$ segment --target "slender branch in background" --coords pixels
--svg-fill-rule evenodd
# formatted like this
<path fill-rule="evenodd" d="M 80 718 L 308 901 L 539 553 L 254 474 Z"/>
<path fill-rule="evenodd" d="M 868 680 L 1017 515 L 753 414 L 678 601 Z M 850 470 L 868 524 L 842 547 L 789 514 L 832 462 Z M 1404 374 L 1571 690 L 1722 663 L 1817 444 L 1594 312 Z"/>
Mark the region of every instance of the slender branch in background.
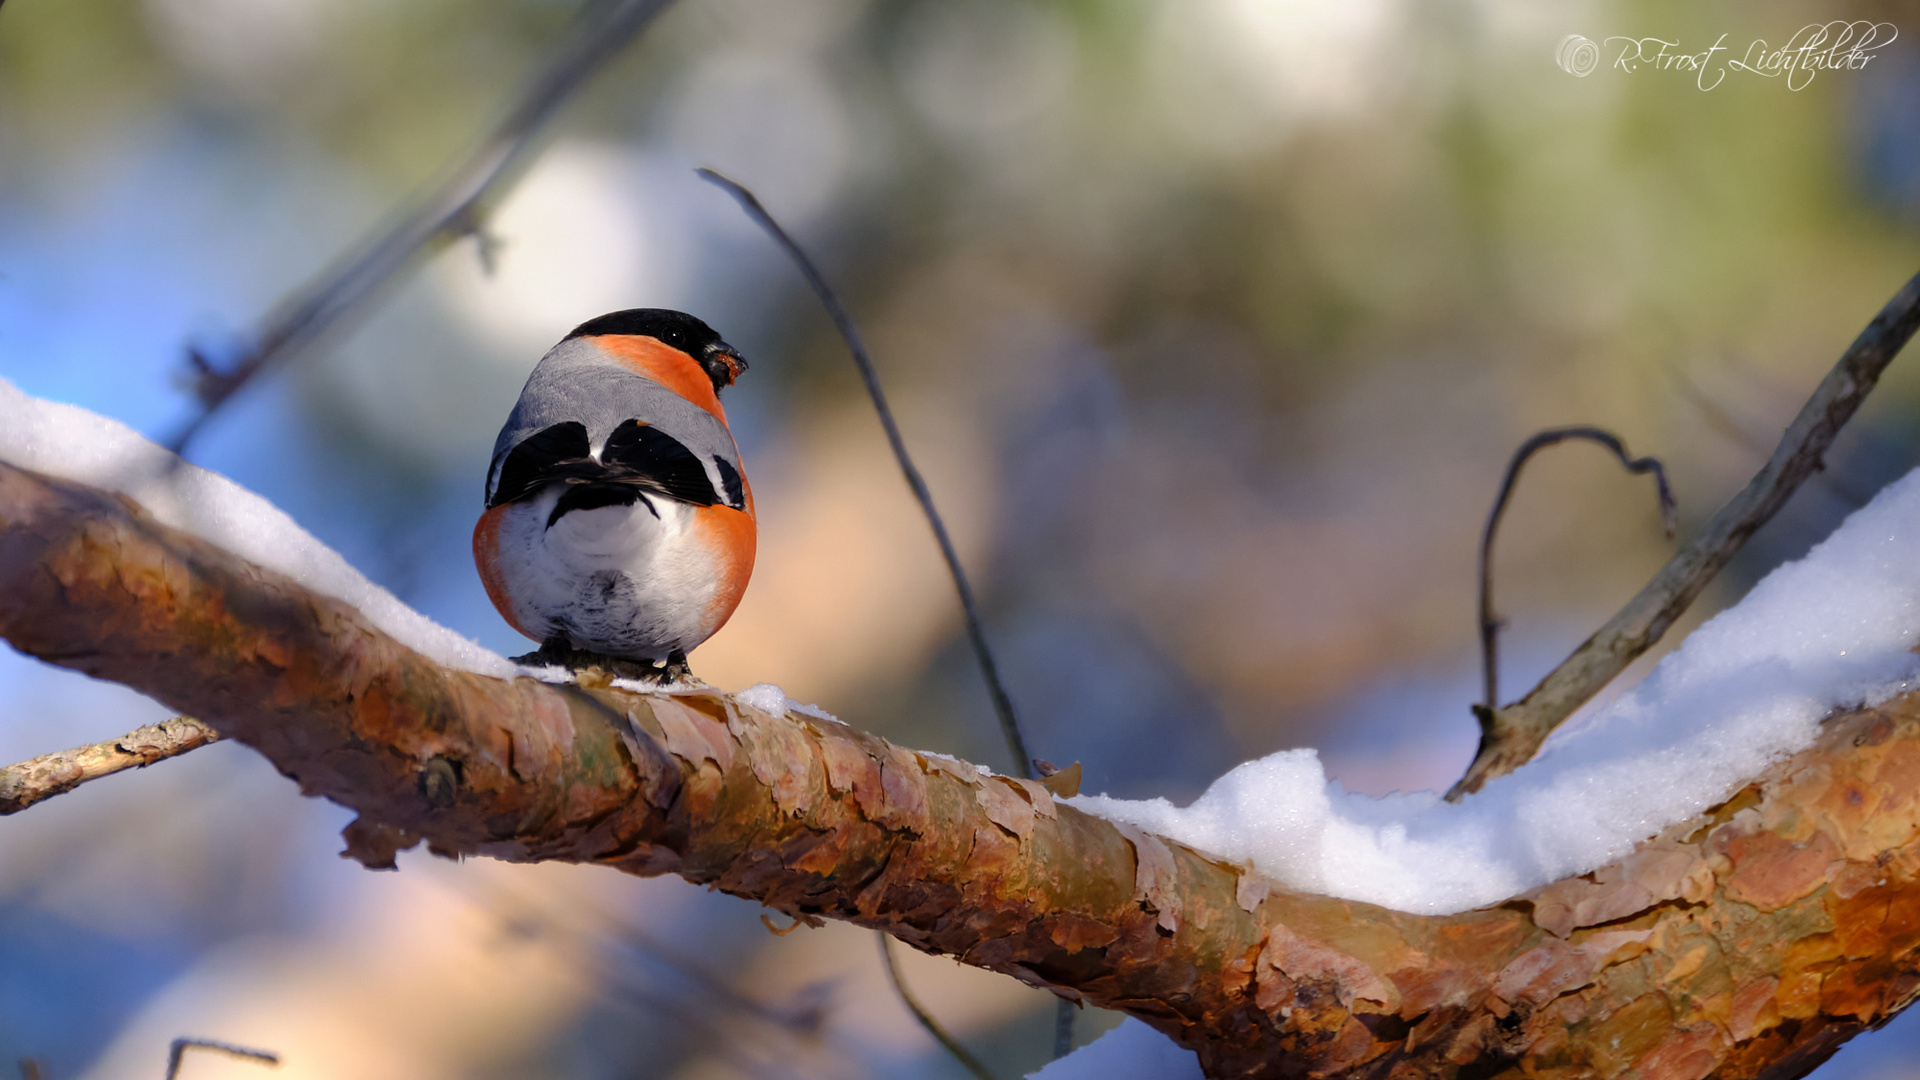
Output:
<path fill-rule="evenodd" d="M 606 1000 L 623 1002 L 643 1012 L 668 1017 L 720 1058 L 745 1076 L 784 1080 L 846 1075 L 803 1065 L 799 1057 L 816 1040 L 825 1018 L 824 1006 L 804 999 L 791 1009 L 777 1008 L 741 993 L 693 959 L 676 954 L 578 895 L 568 896 L 561 905 L 551 905 L 530 894 L 511 889 L 484 888 L 472 893 L 460 890 L 455 894 L 500 921 L 504 932 L 516 938 L 540 941 L 574 970 L 589 974 Z M 688 985 L 670 985 L 649 978 L 639 967 L 645 959 L 660 962 Z M 743 1036 L 741 1020 L 762 1020 L 775 1030 L 758 1028 Z M 804 988 L 795 998 L 811 997 Z"/>
<path fill-rule="evenodd" d="M 593 966 L 610 977 L 639 958 L 658 964 L 693 986 L 692 1005 L 701 1011 L 739 1013 L 772 1025 L 797 1038 L 808 1039 L 818 1036 L 827 1016 L 824 1004 L 799 994 L 790 1005 L 775 1005 L 743 992 L 712 970 L 702 958 L 687 954 L 648 933 L 624 917 L 616 915 L 588 899 L 569 897 L 561 911 L 531 893 L 496 886 L 482 895 L 464 894 L 515 928 L 528 927 L 565 941 L 579 958 L 576 962 Z"/>
<path fill-rule="evenodd" d="M 816 265 L 745 186 L 709 168 L 699 168 L 696 174 L 731 194 L 747 214 L 787 252 L 822 303 L 850 351 L 881 422 L 890 445 L 907 482 L 929 522 L 958 593 L 970 641 L 1019 776 L 1038 780 L 1034 762 L 1025 742 L 1012 701 L 1001 680 L 967 576 L 926 483 L 912 461 L 879 382 L 879 377 L 852 317 Z M 1075 1015 L 1073 1003 L 1063 997 L 1057 1004 L 1054 1053 L 1056 1059 L 1071 1051 Z M 931 1020 L 922 1016 L 922 1023 L 931 1025 Z M 918 1016 L 920 1010 L 909 1002 Z"/>
<path fill-rule="evenodd" d="M 1669 373 L 1685 399 L 1699 411 L 1709 427 L 1731 442 L 1756 455 L 1767 453 L 1766 441 L 1714 399 L 1677 365 L 1669 365 Z M 1821 470 L 1814 473 L 1812 481 L 1851 509 L 1858 509 L 1870 501 L 1873 492 L 1861 490 L 1851 483 L 1827 471 Z"/>
<path fill-rule="evenodd" d="M 153 725 L 144 726 L 114 740 L 49 754 L 0 769 L 0 816 L 12 815 L 48 798 L 71 790 L 84 783 L 131 768 L 141 767 L 194 750 L 221 738 L 215 730 L 190 717 L 178 716 Z"/>
<path fill-rule="evenodd" d="M 753 220 L 787 252 L 823 304 L 850 351 L 877 412 L 895 456 L 934 533 L 956 587 L 964 613 L 968 634 L 1019 775 L 1025 779 L 1037 779 L 1011 700 L 999 676 L 968 579 L 926 483 L 912 461 L 879 382 L 879 378 L 854 321 L 814 263 L 746 187 L 710 168 L 699 168 L 696 174 L 731 194 Z"/>
<path fill-rule="evenodd" d="M 745 1075 L 770 1080 L 803 1080 L 850 1075 L 845 1061 L 830 1059 L 824 1062 L 806 1060 L 817 1047 L 826 1016 L 825 998 L 803 987 L 793 1008 L 781 1009 L 745 996 L 707 972 L 670 964 L 678 974 L 690 976 L 693 986 L 668 986 L 649 979 L 636 969 L 631 956 L 622 959 L 620 952 L 639 952 L 629 942 L 610 941 L 577 928 L 571 912 L 548 920 L 547 925 L 570 939 L 572 959 L 578 969 L 595 972 L 602 982 L 602 992 L 611 999 L 622 1000 L 645 1013 L 669 1017 L 689 1030 L 701 1033 L 693 1040 Z M 742 1028 L 742 1020 L 758 1020 L 769 1027 Z"/>
<path fill-rule="evenodd" d="M 1494 711 L 1490 721 L 1483 721 L 1483 738 L 1474 762 L 1446 797 L 1454 802 L 1530 760 L 1551 732 L 1660 638 L 1756 531 L 1783 506 L 1804 480 L 1822 467 L 1822 456 L 1920 324 L 1920 275 L 1904 285 L 1853 341 L 1784 433 L 1768 462 L 1741 492 L 1720 509 L 1698 536 L 1684 546 L 1640 593 L 1521 700 Z"/>
<path fill-rule="evenodd" d="M 187 1038 L 177 1038 L 171 1044 L 165 1080 L 177 1080 L 185 1053 L 189 1049 L 209 1050 L 276 1068 L 282 1062 L 276 1053 L 246 1048 L 210 1040 Z"/>
<path fill-rule="evenodd" d="M 585 84 L 650 25 L 673 0 L 589 0 L 508 114 L 478 148 L 412 208 L 362 242 L 358 249 L 283 301 L 256 333 L 248 353 L 222 371 L 196 350 L 188 349 L 201 410 L 168 444 L 180 453 L 213 413 L 261 371 L 306 346 L 430 252 L 468 235 L 479 239 L 483 263 L 490 263 L 494 241 L 483 232 L 485 218 L 517 181 L 536 148 L 538 134 Z"/>
<path fill-rule="evenodd" d="M 43 1070 L 39 1060 L 28 1058 L 21 1058 L 18 1063 L 21 1074 L 21 1080 L 43 1080 Z M 4 4 L 4 0 L 0 0 L 0 4 Z"/>
<path fill-rule="evenodd" d="M 1474 711 L 1486 725 L 1498 707 L 1498 635 L 1504 622 L 1495 614 L 1492 593 L 1492 550 L 1497 531 L 1524 465 L 1539 451 L 1572 439 L 1588 440 L 1609 448 L 1627 471 L 1636 475 L 1652 472 L 1656 480 L 1660 515 L 1667 539 L 1672 539 L 1676 526 L 1676 506 L 1662 465 L 1655 457 L 1631 458 L 1620 439 L 1606 430 L 1585 425 L 1544 430 L 1527 439 L 1513 454 L 1494 505 L 1485 526 L 1479 550 L 1479 627 L 1483 654 L 1484 706 Z"/>
<path fill-rule="evenodd" d="M 884 966 L 895 992 L 925 1030 L 974 1076 L 980 1080 L 999 1080 L 990 1069 L 941 1027 L 919 1003 L 904 984 L 892 947 L 892 937 L 884 931 L 877 931 Z"/>

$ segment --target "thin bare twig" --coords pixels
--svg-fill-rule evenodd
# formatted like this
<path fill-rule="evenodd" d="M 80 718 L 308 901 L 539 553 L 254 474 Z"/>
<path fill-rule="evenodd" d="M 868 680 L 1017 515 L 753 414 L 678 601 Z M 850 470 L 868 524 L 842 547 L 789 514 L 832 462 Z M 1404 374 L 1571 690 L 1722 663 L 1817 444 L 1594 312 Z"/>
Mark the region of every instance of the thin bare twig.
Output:
<path fill-rule="evenodd" d="M 1822 458 L 1837 434 L 1875 386 L 1881 374 L 1920 325 L 1920 275 L 1905 284 L 1858 335 L 1788 427 L 1766 465 L 1631 601 L 1520 701 L 1494 711 L 1473 764 L 1446 797 L 1454 801 L 1530 760 L 1553 730 L 1658 640 L 1751 536 L 1781 508 L 1807 477 L 1822 467 Z"/>
<path fill-rule="evenodd" d="M 710 968 L 705 961 L 658 939 L 630 921 L 589 900 L 571 896 L 563 915 L 532 895 L 504 887 L 489 891 L 484 899 L 469 896 L 503 918 L 517 924 L 531 922 L 544 934 L 561 938 L 589 963 L 614 976 L 623 966 L 615 954 L 623 951 L 665 967 L 697 988 L 695 1008 L 713 1012 L 729 1010 L 766 1022 L 801 1040 L 818 1036 L 827 1016 L 821 1003 L 807 999 L 788 1006 L 775 1005 L 743 992 Z"/>
<path fill-rule="evenodd" d="M 1498 634 L 1504 623 L 1494 612 L 1491 567 L 1493 542 L 1521 471 L 1535 453 L 1571 439 L 1589 440 L 1610 449 L 1626 470 L 1637 475 L 1651 472 L 1656 480 L 1659 509 L 1666 536 L 1671 540 L 1676 527 L 1676 506 L 1662 464 L 1653 457 L 1631 458 L 1620 438 L 1603 429 L 1587 426 L 1573 426 L 1540 431 L 1525 441 L 1512 456 L 1497 497 L 1484 528 L 1479 551 L 1479 626 L 1483 653 L 1484 707 L 1474 710 L 1486 724 L 1498 706 Z"/>
<path fill-rule="evenodd" d="M 114 740 L 45 755 L 0 769 L 0 816 L 11 815 L 48 798 L 70 791 L 83 783 L 131 768 L 141 767 L 194 750 L 221 738 L 215 730 L 190 717 L 178 716 L 153 725 L 144 726 Z"/>
<path fill-rule="evenodd" d="M 970 584 L 929 489 L 910 456 L 880 384 L 878 375 L 853 319 L 816 265 L 745 186 L 710 168 L 700 168 L 696 174 L 731 194 L 746 213 L 786 251 L 816 294 L 851 352 L 904 477 L 928 520 L 958 593 L 970 642 L 988 690 L 1003 735 L 1021 778 L 1038 779 L 1012 700 L 999 675 Z M 1072 1003 L 1062 999 L 1057 1008 L 1055 1031 L 1055 1058 L 1070 1052 L 1075 1015 Z"/>
<path fill-rule="evenodd" d="M 1073 1051 L 1074 1034 L 1077 1018 L 1077 1010 L 1071 1001 L 1061 997 L 1056 1004 L 1055 1029 L 1055 1038 L 1052 1055 L 1054 1060 L 1063 1058 Z"/>
<path fill-rule="evenodd" d="M 931 526 L 958 592 L 970 640 L 1019 775 L 1027 779 L 1037 779 L 1011 700 L 999 676 L 967 576 L 926 483 L 912 461 L 879 382 L 879 378 L 854 321 L 818 268 L 746 187 L 710 168 L 699 168 L 696 174 L 731 194 L 749 216 L 785 250 L 819 298 L 851 352 L 900 468 Z"/>
<path fill-rule="evenodd" d="M 580 971 L 590 972 L 608 998 L 641 1010 L 671 1016 L 675 1022 L 701 1033 L 700 1044 L 747 1076 L 792 1079 L 823 1075 L 800 1061 L 798 1054 L 818 1040 L 826 1017 L 825 1003 L 809 988 L 801 989 L 790 1008 L 782 1008 L 741 993 L 698 960 L 661 944 L 626 921 L 577 895 L 567 898 L 563 912 L 528 893 L 509 888 L 490 888 L 476 891 L 455 890 L 455 894 L 501 921 L 506 933 L 540 941 Z M 650 980 L 640 968 L 644 961 L 656 961 L 693 985 L 669 986 Z M 773 1032 L 758 1030 L 744 1040 L 736 1021 L 743 1018 L 760 1021 L 774 1028 Z"/>
<path fill-rule="evenodd" d="M 680 1022 L 705 1033 L 701 1041 L 708 1050 L 752 1076 L 790 1080 L 822 1075 L 820 1065 L 802 1065 L 798 1055 L 818 1037 L 825 1009 L 801 1004 L 790 1017 L 735 992 L 714 997 L 695 989 L 670 988 L 650 982 L 629 967 L 595 954 L 591 941 L 574 941 L 575 951 L 586 956 L 585 964 L 599 970 L 610 996 L 624 1000 L 642 1010 L 673 1016 Z M 769 1038 L 770 1033 L 761 1029 L 745 1040 L 734 1020 L 743 1016 L 767 1022 L 788 1039 Z M 838 1068 L 831 1061 L 824 1068 Z"/>
<path fill-rule="evenodd" d="M 510 111 L 479 146 L 415 206 L 362 242 L 358 249 L 282 302 L 258 331 L 248 352 L 225 370 L 219 370 L 197 350 L 189 349 L 195 389 L 203 408 L 168 444 L 180 453 L 215 411 L 265 368 L 306 346 L 431 251 L 468 235 L 479 239 L 483 262 L 491 262 L 494 241 L 484 233 L 483 221 L 522 173 L 545 126 L 589 80 L 636 38 L 673 0 L 590 0 Z"/>
<path fill-rule="evenodd" d="M 1669 373 L 1687 401 L 1700 412 L 1710 428 L 1748 452 L 1761 455 L 1767 452 L 1765 440 L 1713 398 L 1677 365 L 1670 365 Z M 1812 476 L 1812 482 L 1852 509 L 1858 509 L 1870 501 L 1871 492 L 1863 491 L 1832 473 L 1822 470 Z"/>
<path fill-rule="evenodd" d="M 165 1080 L 177 1080 L 185 1053 L 188 1049 L 198 1049 L 214 1051 L 245 1060 L 249 1060 L 272 1067 L 277 1067 L 281 1062 L 277 1053 L 251 1049 L 216 1041 L 183 1037 L 175 1039 L 171 1044 Z"/>
<path fill-rule="evenodd" d="M 979 1080 L 998 1080 L 997 1076 L 982 1062 L 940 1026 L 920 1004 L 905 985 L 898 967 L 890 935 L 883 931 L 877 931 L 884 965 L 895 992 L 925 1030 L 956 1060 Z"/>

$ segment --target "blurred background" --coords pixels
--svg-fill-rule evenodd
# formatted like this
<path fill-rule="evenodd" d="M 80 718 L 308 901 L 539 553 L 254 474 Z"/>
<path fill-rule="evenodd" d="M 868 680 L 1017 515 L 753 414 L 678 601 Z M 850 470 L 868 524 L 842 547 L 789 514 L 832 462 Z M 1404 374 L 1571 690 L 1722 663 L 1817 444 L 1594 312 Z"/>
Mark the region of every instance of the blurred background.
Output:
<path fill-rule="evenodd" d="M 468 552 L 492 439 L 535 360 L 578 321 L 622 306 L 678 306 L 711 321 L 753 364 L 726 400 L 761 510 L 760 564 L 733 623 L 692 657 L 697 673 L 728 690 L 767 680 L 889 739 L 1010 769 L 938 558 L 836 336 L 787 263 L 693 167 L 713 165 L 750 184 L 825 265 L 863 325 L 907 433 L 968 562 L 1036 755 L 1086 764 L 1088 791 L 1188 800 L 1235 761 L 1310 745 L 1351 791 L 1445 787 L 1475 746 L 1474 546 L 1509 450 L 1539 427 L 1594 422 L 1669 464 L 1687 535 L 1748 478 L 1838 353 L 1920 263 L 1920 7 L 1889 3 L 1464 0 L 681 0 L 564 111 L 491 227 L 501 243 L 494 272 L 462 241 L 219 412 L 189 456 L 268 496 L 403 600 L 502 653 L 528 650 L 483 597 Z M 771 937 L 754 906 L 669 879 L 402 856 L 400 873 L 371 874 L 335 857 L 346 811 L 304 798 L 247 748 L 224 744 L 73 792 L 0 823 L 0 1074 L 31 1057 L 50 1079 L 159 1077 L 169 1039 L 191 1034 L 280 1051 L 286 1078 L 960 1077 L 890 994 L 871 933 L 838 926 Z M 192 414 L 184 351 L 236 358 L 265 312 L 387 219 L 499 118 L 578 8 L 558 0 L 12 0 L 0 10 L 0 378 L 166 437 Z M 1507 698 L 1516 697 L 1648 579 L 1667 555 L 1649 484 L 1580 445 L 1537 460 L 1510 511 L 1498 559 Z M 1811 483 L 1718 582 L 1682 630 L 1727 603 L 1920 458 L 1920 359 L 1902 358 Z M 1740 74 L 1704 93 L 1688 71 L 1562 71 L 1554 52 L 1566 34 L 1661 36 L 1689 51 L 1787 37 L 1823 18 L 1886 18 L 1902 36 L 1858 71 L 1821 72 L 1802 88 Z M 115 735 L 166 714 L 152 701 L 6 653 L 0 660 L 0 756 L 9 761 Z M 1046 1060 L 1053 999 L 1005 979 L 902 951 L 907 976 L 934 1011 L 1008 1077 Z M 1900 1023 L 1848 1046 L 1822 1077 L 1915 1076 L 1920 1023 Z M 188 1077 L 257 1076 L 257 1065 L 190 1057 Z M 1082 1042 L 1117 1021 L 1087 1013 Z"/>

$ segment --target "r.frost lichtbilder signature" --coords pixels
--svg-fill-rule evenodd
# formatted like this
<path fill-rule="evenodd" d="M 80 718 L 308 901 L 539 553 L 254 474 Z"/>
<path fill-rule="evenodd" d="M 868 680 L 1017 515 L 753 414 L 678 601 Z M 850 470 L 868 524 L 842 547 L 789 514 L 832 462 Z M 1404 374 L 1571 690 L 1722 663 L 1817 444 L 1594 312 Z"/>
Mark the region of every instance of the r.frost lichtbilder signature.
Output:
<path fill-rule="evenodd" d="M 1694 72 L 1696 84 L 1703 91 L 1715 89 L 1731 72 L 1785 79 L 1788 89 L 1796 91 L 1808 85 L 1819 71 L 1862 70 L 1878 51 L 1893 42 L 1899 33 L 1890 23 L 1859 20 L 1809 24 L 1799 30 L 1784 45 L 1774 46 L 1764 39 L 1754 39 L 1737 58 L 1726 40 L 1732 35 L 1723 33 L 1712 46 L 1697 52 L 1682 51 L 1679 42 L 1650 37 L 1609 36 L 1602 42 L 1610 51 L 1617 50 L 1610 67 L 1630 73 L 1644 67 L 1660 71 Z"/>

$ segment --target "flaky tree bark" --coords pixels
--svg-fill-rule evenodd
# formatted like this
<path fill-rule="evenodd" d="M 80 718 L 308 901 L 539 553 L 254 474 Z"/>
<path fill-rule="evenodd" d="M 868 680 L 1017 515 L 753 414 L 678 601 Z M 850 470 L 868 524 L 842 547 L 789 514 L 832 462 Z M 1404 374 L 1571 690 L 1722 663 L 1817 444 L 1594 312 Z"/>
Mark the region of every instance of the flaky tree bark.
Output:
<path fill-rule="evenodd" d="M 802 918 L 831 917 L 885 930 L 917 946 L 1140 1017 L 1196 1050 L 1211 1077 L 1555 1075 L 1679 1079 L 1801 1075 L 1857 1031 L 1892 1017 L 1920 986 L 1920 694 L 1830 719 L 1817 745 L 1767 771 L 1721 807 L 1650 840 L 1621 862 L 1482 911 L 1427 918 L 1288 890 L 1198 851 L 1058 805 L 1044 789 L 807 716 L 771 716 L 717 692 L 654 694 L 492 679 L 443 668 L 374 629 L 356 610 L 154 521 L 127 499 L 0 464 L 0 633 L 27 654 L 137 688 L 258 749 L 304 790 L 359 810 L 348 848 L 369 865 L 390 865 L 395 851 L 422 838 L 438 853 L 596 862 L 637 874 L 677 873 Z"/>
<path fill-rule="evenodd" d="M 156 724 L 146 725 L 116 739 L 41 756 L 0 769 L 0 816 L 10 815 L 96 779 L 132 768 L 140 768 L 219 740 L 218 732 L 189 717 L 174 717 Z"/>

